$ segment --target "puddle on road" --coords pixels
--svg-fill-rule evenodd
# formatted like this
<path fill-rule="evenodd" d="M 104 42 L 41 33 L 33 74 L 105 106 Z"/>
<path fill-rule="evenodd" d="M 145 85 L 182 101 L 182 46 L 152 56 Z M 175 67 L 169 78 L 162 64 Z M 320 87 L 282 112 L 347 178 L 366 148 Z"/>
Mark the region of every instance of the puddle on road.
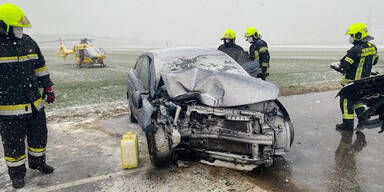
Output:
<path fill-rule="evenodd" d="M 266 168 L 262 166 L 259 167 L 250 172 L 241 172 L 241 177 L 237 179 L 244 179 L 251 183 L 253 183 L 263 188 L 268 191 L 279 192 L 308 192 L 311 190 L 300 188 L 294 184 L 291 180 L 290 170 L 290 166 L 288 161 L 281 157 L 276 159 L 274 165 L 270 167 Z M 216 174 L 214 171 L 212 174 Z"/>

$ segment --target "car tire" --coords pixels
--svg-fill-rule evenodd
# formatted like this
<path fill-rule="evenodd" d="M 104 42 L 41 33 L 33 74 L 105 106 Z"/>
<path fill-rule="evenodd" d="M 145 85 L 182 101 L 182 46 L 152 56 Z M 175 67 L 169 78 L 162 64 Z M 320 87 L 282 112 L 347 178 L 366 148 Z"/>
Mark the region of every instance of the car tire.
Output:
<path fill-rule="evenodd" d="M 130 119 L 131 123 L 138 123 L 137 119 L 135 118 L 132 112 L 130 114 Z"/>
<path fill-rule="evenodd" d="M 294 128 L 294 127 L 291 121 L 288 122 L 290 129 L 290 146 L 292 146 L 294 139 L 294 135 L 295 137 L 294 133 L 295 135 Z"/>
<path fill-rule="evenodd" d="M 163 127 L 158 127 L 157 131 L 152 132 L 148 132 L 146 133 L 148 148 L 149 153 L 152 164 L 156 167 L 164 167 L 168 166 L 171 158 L 171 145 L 169 140 L 168 135 L 165 134 L 165 129 L 164 131 Z"/>
<path fill-rule="evenodd" d="M 267 167 L 266 164 L 262 163 L 264 164 L 260 164 L 255 168 L 251 171 L 254 175 L 264 175 L 265 172 Z"/>

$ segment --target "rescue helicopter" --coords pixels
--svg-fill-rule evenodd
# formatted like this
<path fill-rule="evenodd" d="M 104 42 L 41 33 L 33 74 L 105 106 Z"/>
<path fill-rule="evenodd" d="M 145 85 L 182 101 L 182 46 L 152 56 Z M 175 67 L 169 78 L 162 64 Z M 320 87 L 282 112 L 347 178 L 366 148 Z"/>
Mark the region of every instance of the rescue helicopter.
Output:
<path fill-rule="evenodd" d="M 76 65 L 79 67 L 85 67 L 94 66 L 105 67 L 104 59 L 106 58 L 106 54 L 104 50 L 101 48 L 93 46 L 94 45 L 90 43 L 94 40 L 93 39 L 83 38 L 81 38 L 80 41 L 76 39 L 77 40 L 69 39 L 65 40 L 59 39 L 58 41 L 60 44 L 59 50 L 56 53 L 57 56 L 62 58 L 65 61 L 68 55 L 74 55 L 74 57 L 76 61 Z M 79 41 L 79 43 L 74 45 L 73 49 L 68 50 L 63 41 Z M 58 42 L 56 41 L 45 41 L 48 42 Z"/>

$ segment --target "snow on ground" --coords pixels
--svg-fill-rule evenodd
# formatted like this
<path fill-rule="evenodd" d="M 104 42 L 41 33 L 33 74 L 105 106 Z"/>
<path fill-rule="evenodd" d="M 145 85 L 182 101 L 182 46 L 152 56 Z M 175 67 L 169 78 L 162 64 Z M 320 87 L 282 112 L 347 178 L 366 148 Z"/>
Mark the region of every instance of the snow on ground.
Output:
<path fill-rule="evenodd" d="M 95 118 L 102 119 L 119 116 L 125 114 L 127 114 L 129 110 L 128 106 L 127 101 L 117 101 L 115 102 L 110 102 L 94 104 L 81 105 L 73 106 L 65 108 L 48 111 L 46 112 L 48 120 L 53 121 L 57 121 L 61 122 L 66 121 L 78 121 L 90 118 Z"/>

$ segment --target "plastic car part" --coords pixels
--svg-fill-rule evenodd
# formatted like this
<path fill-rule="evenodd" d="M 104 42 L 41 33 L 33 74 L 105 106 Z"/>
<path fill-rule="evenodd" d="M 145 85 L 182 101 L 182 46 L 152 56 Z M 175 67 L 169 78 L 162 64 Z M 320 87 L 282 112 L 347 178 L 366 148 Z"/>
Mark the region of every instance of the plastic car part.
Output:
<path fill-rule="evenodd" d="M 384 75 L 380 75 L 361 79 L 353 82 L 347 85 L 341 89 L 337 95 L 343 97 L 347 95 L 349 99 L 350 98 L 360 102 L 366 104 L 368 108 L 360 117 L 360 120 L 357 129 L 360 130 L 365 128 L 370 129 L 380 127 L 383 131 L 384 127 L 383 120 L 384 122 Z M 376 118 L 370 118 L 374 116 Z"/>

